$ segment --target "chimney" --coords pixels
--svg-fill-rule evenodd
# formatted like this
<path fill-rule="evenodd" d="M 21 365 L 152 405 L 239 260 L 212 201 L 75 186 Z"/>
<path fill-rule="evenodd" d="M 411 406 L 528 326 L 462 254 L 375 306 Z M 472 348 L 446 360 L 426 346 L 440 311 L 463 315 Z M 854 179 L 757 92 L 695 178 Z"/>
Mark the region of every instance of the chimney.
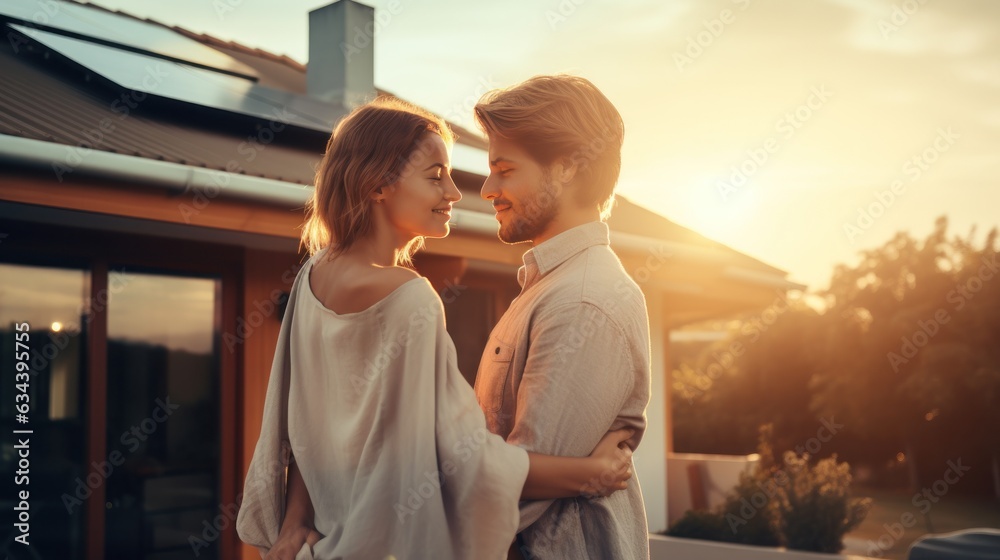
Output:
<path fill-rule="evenodd" d="M 374 37 L 375 31 L 374 8 L 351 0 L 337 0 L 309 13 L 309 58 L 307 66 L 307 93 L 314 98 L 341 104 L 348 108 L 353 108 L 374 98 Z"/>

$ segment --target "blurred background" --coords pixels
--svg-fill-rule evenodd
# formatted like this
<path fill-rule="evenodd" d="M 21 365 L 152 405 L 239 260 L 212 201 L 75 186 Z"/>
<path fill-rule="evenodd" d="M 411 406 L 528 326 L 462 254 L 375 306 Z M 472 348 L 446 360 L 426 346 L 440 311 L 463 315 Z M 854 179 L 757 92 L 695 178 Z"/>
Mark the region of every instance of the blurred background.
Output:
<path fill-rule="evenodd" d="M 16 323 L 29 322 L 33 439 L 33 553 L 66 558 L 253 558 L 256 552 L 238 543 L 233 527 L 246 467 L 259 431 L 263 394 L 286 296 L 305 256 L 297 244 L 303 205 L 331 129 L 354 105 L 377 94 L 398 96 L 447 118 L 460 136 L 453 154 L 454 176 L 463 193 L 449 239 L 431 241 L 415 266 L 440 289 L 464 287 L 446 306 L 462 372 L 472 384 L 488 332 L 519 289 L 514 277 L 525 247 L 499 244 L 491 209 L 477 194 L 487 172 L 486 144 L 471 115 L 480 96 L 538 74 L 569 73 L 591 79 L 620 110 L 627 128 L 618 203 L 609 221 L 613 247 L 648 299 L 653 353 L 653 388 L 647 436 L 635 457 L 652 533 L 904 559 L 908 545 L 923 534 L 1000 526 L 1000 271 L 996 228 L 1000 222 L 1000 4 L 984 0 L 643 1 L 559 0 L 480 3 L 434 0 L 286 1 L 14 0 L 0 8 L 5 38 L 0 51 L 0 375 L 5 388 L 0 414 L 6 430 L 21 428 L 14 409 Z M 740 513 L 740 498 L 752 498 L 794 465 L 841 522 L 857 508 L 867 512 L 832 529 L 839 547 L 800 544 L 781 520 L 805 516 L 787 490 L 768 492 L 761 515 Z M 6 435 L 0 458 L 13 471 L 17 454 Z M 10 534 L 4 546 L 12 558 L 30 558 Z M 5 487 L 2 502 L 13 507 L 16 487 Z"/>

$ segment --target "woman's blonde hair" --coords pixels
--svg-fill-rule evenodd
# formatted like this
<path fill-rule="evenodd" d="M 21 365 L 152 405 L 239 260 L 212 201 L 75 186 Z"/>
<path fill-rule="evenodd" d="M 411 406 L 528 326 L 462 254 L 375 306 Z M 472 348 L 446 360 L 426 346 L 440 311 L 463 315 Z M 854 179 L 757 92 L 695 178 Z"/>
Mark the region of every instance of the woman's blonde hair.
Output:
<path fill-rule="evenodd" d="M 302 230 L 301 243 L 312 255 L 331 245 L 327 257 L 333 258 L 373 232 L 372 194 L 395 183 L 406 174 L 411 160 L 422 148 L 421 141 L 429 134 L 438 134 L 450 147 L 454 142 L 454 134 L 443 120 L 423 109 L 395 98 L 383 96 L 355 109 L 338 123 L 329 139 L 325 153 L 317 168 L 313 195 L 306 205 L 307 218 Z M 409 243 L 399 257 L 400 264 L 410 264 L 412 255 L 423 246 L 423 237 L 418 237 Z"/>
<path fill-rule="evenodd" d="M 487 93 L 474 108 L 476 120 L 487 135 L 495 135 L 512 141 L 527 151 L 537 163 L 546 167 L 562 157 L 579 165 L 578 176 L 583 187 L 578 193 L 580 203 L 597 203 L 603 219 L 609 215 L 621 166 L 621 148 L 624 136 L 624 124 L 618 111 L 593 83 L 581 77 L 565 75 L 535 76 L 513 87 Z"/>

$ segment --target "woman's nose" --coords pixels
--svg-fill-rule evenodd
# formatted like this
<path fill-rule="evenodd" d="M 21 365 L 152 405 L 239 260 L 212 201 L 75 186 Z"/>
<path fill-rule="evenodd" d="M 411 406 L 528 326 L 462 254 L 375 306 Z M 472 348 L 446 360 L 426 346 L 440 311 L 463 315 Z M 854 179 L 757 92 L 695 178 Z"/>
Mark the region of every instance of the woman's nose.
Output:
<path fill-rule="evenodd" d="M 449 176 L 448 187 L 445 193 L 445 198 L 450 201 L 455 202 L 459 202 L 462 198 L 462 194 L 453 180 Z"/>

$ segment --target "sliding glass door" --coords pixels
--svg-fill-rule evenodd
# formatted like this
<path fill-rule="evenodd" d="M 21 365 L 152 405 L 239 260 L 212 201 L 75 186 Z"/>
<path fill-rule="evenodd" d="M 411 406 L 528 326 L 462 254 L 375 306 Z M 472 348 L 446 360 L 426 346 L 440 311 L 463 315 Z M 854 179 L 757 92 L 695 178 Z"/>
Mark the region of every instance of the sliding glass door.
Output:
<path fill-rule="evenodd" d="M 89 559 L 96 553 L 107 559 L 163 560 L 185 558 L 220 558 L 222 546 L 217 518 L 223 501 L 221 488 L 226 482 L 221 464 L 224 398 L 221 381 L 222 273 L 188 272 L 167 262 L 134 270 L 131 265 L 107 266 L 105 257 L 92 260 L 93 266 L 59 266 L 57 257 L 45 265 L 0 262 L 0 419 L 5 434 L 0 449 L 0 469 L 7 474 L 16 472 L 20 455 L 10 434 L 15 430 L 30 430 L 30 477 L 24 486 L 0 484 L 0 508 L 13 513 L 20 489 L 30 491 L 30 546 L 13 541 L 19 530 L 8 522 L 0 530 L 0 557 L 31 558 Z M 14 387 L 23 379 L 18 376 L 18 325 L 29 325 L 27 422 L 21 424 Z"/>
<path fill-rule="evenodd" d="M 106 557 L 157 560 L 192 558 L 217 558 L 217 543 L 203 537 L 203 521 L 212 521 L 219 504 L 219 366 L 216 329 L 219 313 L 219 280 L 112 270 L 109 275 L 110 294 L 108 300 L 107 358 L 107 453 L 121 459 L 107 481 Z"/>
<path fill-rule="evenodd" d="M 13 558 L 83 558 L 84 510 L 81 506 L 88 493 L 85 468 L 85 409 L 82 397 L 88 330 L 85 305 L 90 288 L 90 273 L 81 269 L 17 265 L 0 263 L 0 382 L 2 386 L 0 408 L 3 436 L 0 451 L 0 469 L 8 479 L 0 487 L 0 502 L 5 516 L 13 512 L 23 490 L 28 496 L 26 546 L 14 539 L 23 533 L 11 523 L 4 523 L 0 530 L 4 536 L 0 552 Z M 26 469 L 18 464 L 22 457 L 28 460 Z M 20 362 L 28 364 L 27 370 L 16 365 Z M 16 470 L 26 474 L 15 478 Z"/>

